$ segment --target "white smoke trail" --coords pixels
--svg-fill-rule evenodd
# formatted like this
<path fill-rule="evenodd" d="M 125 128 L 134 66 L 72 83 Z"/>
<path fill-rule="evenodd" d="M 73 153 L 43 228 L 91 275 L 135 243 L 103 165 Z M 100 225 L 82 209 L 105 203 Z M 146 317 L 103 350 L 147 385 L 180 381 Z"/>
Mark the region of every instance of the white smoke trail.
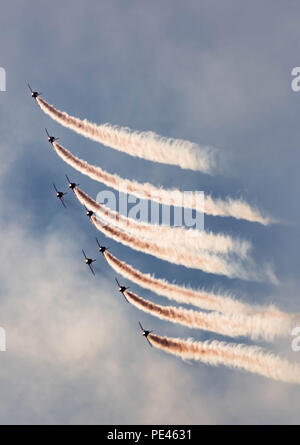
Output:
<path fill-rule="evenodd" d="M 248 275 L 237 266 L 230 264 L 221 258 L 203 253 L 202 251 L 202 256 L 179 252 L 174 248 L 159 245 L 156 243 L 139 239 L 120 230 L 111 226 L 109 226 L 100 221 L 93 215 L 91 220 L 97 229 L 107 236 L 117 241 L 138 251 L 140 251 L 175 264 L 202 270 L 209 273 L 224 275 L 231 277 L 241 277 L 247 279 Z"/>
<path fill-rule="evenodd" d="M 237 344 L 215 341 L 196 342 L 191 339 L 185 340 L 173 338 L 163 337 L 150 333 L 147 337 L 153 346 L 164 351 L 177 356 L 185 360 L 196 360 L 205 363 L 216 366 L 221 364 L 233 368 L 237 368 L 269 378 L 288 383 L 296 384 L 300 384 L 300 366 L 267 352 L 255 346 L 246 346 L 241 344 Z"/>
<path fill-rule="evenodd" d="M 160 189 L 148 183 L 141 184 L 135 181 L 125 180 L 114 174 L 110 174 L 98 167 L 90 165 L 85 161 L 78 158 L 55 141 L 52 145 L 57 154 L 68 164 L 83 174 L 112 188 L 118 191 L 135 195 L 139 198 L 152 200 L 162 204 L 198 209 L 199 207 L 195 200 L 187 200 L 183 192 L 176 189 L 170 190 Z M 263 217 L 258 210 L 253 208 L 243 201 L 239 200 L 233 200 L 229 198 L 227 201 L 215 200 L 210 196 L 206 195 L 204 205 L 204 213 L 216 216 L 230 216 L 239 219 L 243 219 L 254 222 L 258 222 L 265 225 L 272 221 L 267 217 Z"/>
<path fill-rule="evenodd" d="M 231 296 L 218 294 L 204 290 L 196 290 L 171 283 L 163 279 L 159 279 L 150 274 L 145 274 L 134 268 L 126 263 L 121 261 L 109 252 L 107 250 L 104 255 L 109 265 L 119 274 L 144 288 L 154 292 L 176 302 L 187 304 L 191 304 L 206 310 L 216 311 L 229 314 L 235 314 L 238 321 L 244 323 L 248 326 L 248 330 L 255 335 L 271 340 L 278 336 L 284 336 L 290 333 L 290 329 L 296 319 L 297 314 L 291 314 L 285 313 L 273 306 L 266 307 L 239 302 Z"/>
<path fill-rule="evenodd" d="M 208 313 L 185 309 L 181 307 L 165 306 L 158 305 L 142 298 L 136 294 L 128 290 L 123 293 L 128 301 L 136 307 L 161 319 L 191 327 L 214 332 L 231 337 L 248 336 L 252 339 L 262 338 L 268 341 L 272 341 L 278 332 L 274 332 L 274 330 L 270 329 L 267 323 L 263 324 L 259 318 L 254 317 L 249 317 L 239 314 L 224 315 L 217 312 L 212 312 Z M 290 330 L 287 328 L 285 335 L 289 334 Z"/>
<path fill-rule="evenodd" d="M 86 193 L 77 187 L 74 192 L 81 204 L 96 213 L 101 218 L 114 225 L 121 230 L 125 230 L 136 236 L 155 241 L 162 245 L 176 245 L 178 250 L 191 251 L 200 251 L 204 250 L 219 254 L 228 254 L 232 252 L 245 258 L 251 246 L 247 242 L 233 239 L 229 236 L 221 234 L 216 235 L 211 232 L 199 231 L 192 229 L 186 229 L 183 227 L 173 227 L 165 225 L 155 225 L 144 222 L 138 222 L 131 218 L 127 218 L 117 212 L 111 210 L 105 205 L 99 204 Z"/>
<path fill-rule="evenodd" d="M 130 155 L 160 163 L 167 164 L 176 165 L 184 169 L 198 170 L 207 173 L 211 173 L 215 165 L 214 150 L 209 147 L 201 147 L 194 143 L 184 140 L 162 137 L 150 131 L 144 132 L 139 132 L 133 131 L 127 128 L 122 128 L 107 124 L 99 125 L 69 115 L 65 112 L 60 111 L 38 96 L 37 101 L 41 109 L 53 119 L 57 121 L 62 125 L 84 136 L 102 144 Z"/>

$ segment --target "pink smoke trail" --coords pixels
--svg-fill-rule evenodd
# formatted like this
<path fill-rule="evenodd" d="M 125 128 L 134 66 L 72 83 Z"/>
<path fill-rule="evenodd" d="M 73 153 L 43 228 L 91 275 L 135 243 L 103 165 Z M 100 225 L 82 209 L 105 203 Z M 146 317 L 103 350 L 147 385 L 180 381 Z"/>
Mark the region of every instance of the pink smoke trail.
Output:
<path fill-rule="evenodd" d="M 121 230 L 125 230 L 136 236 L 150 239 L 163 245 L 176 245 L 178 250 L 197 251 L 206 250 L 218 254 L 228 254 L 232 252 L 245 258 L 250 247 L 248 242 L 232 239 L 231 237 L 220 234 L 216 235 L 211 232 L 199 231 L 192 229 L 187 230 L 183 227 L 173 227 L 165 225 L 155 225 L 144 222 L 139 222 L 131 218 L 127 218 L 119 213 L 109 209 L 106 205 L 99 204 L 86 193 L 77 187 L 74 192 L 81 204 L 96 213 L 101 218 L 114 225 Z"/>
<path fill-rule="evenodd" d="M 128 290 L 123 293 L 128 301 L 139 309 L 151 314 L 161 319 L 191 327 L 214 332 L 231 337 L 248 336 L 252 339 L 256 339 L 261 337 L 267 340 L 274 340 L 274 332 L 268 328 L 268 325 L 263 325 L 254 317 L 249 317 L 239 314 L 224 315 L 217 312 L 212 312 L 208 313 L 185 309 L 181 307 L 165 306 L 158 305 L 142 298 L 136 294 Z M 290 332 L 287 330 L 286 334 Z"/>
<path fill-rule="evenodd" d="M 38 96 L 37 101 L 41 109 L 52 118 L 64 126 L 84 136 L 102 144 L 130 155 L 160 163 L 167 164 L 176 165 L 184 169 L 198 170 L 203 172 L 210 173 L 214 167 L 215 163 L 214 156 L 214 150 L 209 147 L 201 147 L 194 143 L 180 139 L 166 138 L 160 136 L 150 131 L 144 132 L 133 131 L 128 128 L 123 128 L 107 124 L 99 125 L 69 115 L 65 112 L 60 111 Z"/>
<path fill-rule="evenodd" d="M 300 368 L 298 364 L 291 363 L 286 360 L 272 354 L 263 351 L 262 349 L 255 346 L 246 346 L 241 344 L 237 344 L 215 341 L 196 342 L 191 339 L 185 340 L 173 338 L 163 337 L 150 333 L 147 337 L 153 346 L 164 351 L 182 358 L 184 360 L 196 360 L 207 364 L 216 366 L 221 364 L 233 368 L 240 369 L 269 378 L 288 383 L 296 384 L 300 384 Z"/>
<path fill-rule="evenodd" d="M 123 232 L 111 226 L 105 225 L 101 222 L 93 215 L 91 220 L 97 229 L 107 236 L 117 241 L 138 251 L 146 253 L 175 264 L 202 270 L 209 273 L 219 274 L 229 276 L 244 276 L 244 272 L 240 271 L 222 259 L 218 257 L 206 255 L 204 253 L 200 256 L 179 252 L 174 248 L 162 246 L 148 241 L 141 240 L 133 236 Z"/>
<path fill-rule="evenodd" d="M 297 315 L 285 313 L 273 306 L 266 307 L 239 302 L 231 296 L 212 293 L 205 290 L 196 290 L 171 283 L 163 279 L 159 279 L 149 274 L 145 274 L 134 268 L 126 263 L 121 261 L 109 252 L 107 251 L 103 253 L 109 265 L 119 274 L 144 288 L 154 292 L 176 302 L 187 304 L 191 304 L 206 310 L 216 311 L 229 314 L 234 314 L 239 323 L 245 323 L 248 327 L 249 332 L 252 332 L 254 336 L 260 336 L 266 339 L 271 340 L 278 336 L 284 336 L 290 334 L 290 329 Z"/>
<path fill-rule="evenodd" d="M 159 189 L 148 183 L 141 184 L 135 181 L 125 180 L 114 174 L 110 174 L 104 171 L 99 167 L 90 165 L 85 161 L 78 158 L 55 141 L 52 145 L 57 154 L 68 164 L 83 174 L 112 188 L 118 191 L 135 195 L 139 198 L 152 200 L 162 204 L 191 208 L 197 210 L 198 206 L 195 198 L 193 201 L 187 201 L 184 193 L 176 189 L 172 190 Z M 243 201 L 228 199 L 227 201 L 215 200 L 210 196 L 206 195 L 204 205 L 204 212 L 216 216 L 229 216 L 240 219 L 245 219 L 254 222 L 258 222 L 265 225 L 271 223 L 270 219 L 261 215 L 259 211 L 251 207 Z"/>

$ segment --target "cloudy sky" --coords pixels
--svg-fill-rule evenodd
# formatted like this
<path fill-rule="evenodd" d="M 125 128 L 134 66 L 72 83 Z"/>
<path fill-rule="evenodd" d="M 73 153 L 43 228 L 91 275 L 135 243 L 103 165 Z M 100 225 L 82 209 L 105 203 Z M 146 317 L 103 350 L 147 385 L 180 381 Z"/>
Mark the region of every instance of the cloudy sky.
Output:
<path fill-rule="evenodd" d="M 97 234 L 102 242 L 110 245 L 115 255 L 146 272 L 195 287 L 228 291 L 243 301 L 275 304 L 287 311 L 300 311 L 299 149 L 299 126 L 300 94 L 291 90 L 291 69 L 299 64 L 299 3 L 295 1 L 254 1 L 241 4 L 238 0 L 216 1 L 138 1 L 120 0 L 45 2 L 11 0 L 0 7 L 0 64 L 7 72 L 7 92 L 0 92 L 0 209 L 1 266 L 0 271 L 0 326 L 7 330 L 7 352 L 0 352 L 0 423 L 111 424 L 143 423 L 182 424 L 299 423 L 300 405 L 300 388 L 224 367 L 212 368 L 198 363 L 188 364 L 148 346 L 138 330 L 138 320 L 159 334 L 200 339 L 227 338 L 162 322 L 126 304 L 117 292 L 113 273 L 103 259 L 97 256 L 95 279 L 82 262 L 82 247 L 91 256 L 98 255 L 94 239 Z M 55 155 L 44 134 L 45 126 L 76 154 L 110 172 L 129 178 L 184 190 L 202 190 L 216 197 L 241 197 L 281 222 L 268 227 L 229 218 L 205 217 L 205 229 L 227 233 L 253 243 L 252 259 L 257 268 L 271 267 L 278 279 L 278 285 L 230 279 L 180 267 L 131 250 L 103 237 L 92 227 L 71 193 L 66 198 L 68 209 L 64 210 L 53 193 L 52 182 L 66 190 L 65 172 L 94 198 L 104 187 L 74 171 Z M 152 130 L 165 136 L 177 137 L 218 148 L 221 169 L 214 177 L 130 157 L 74 134 L 44 115 L 28 94 L 27 80 L 50 102 L 74 115 L 96 122 L 107 122 L 142 130 Z M 300 355 L 291 351 L 291 337 L 276 344 L 260 344 L 296 362 L 300 362 Z M 139 295 L 164 303 L 164 299 L 131 285 Z"/>

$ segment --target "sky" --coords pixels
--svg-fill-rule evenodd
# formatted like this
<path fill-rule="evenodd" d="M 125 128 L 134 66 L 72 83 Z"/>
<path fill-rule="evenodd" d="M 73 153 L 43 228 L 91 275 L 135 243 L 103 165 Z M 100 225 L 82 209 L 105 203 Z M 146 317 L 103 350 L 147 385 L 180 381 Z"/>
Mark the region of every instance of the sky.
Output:
<path fill-rule="evenodd" d="M 286 424 L 299 423 L 300 405 L 300 388 L 221 366 L 214 368 L 197 362 L 187 363 L 148 346 L 139 331 L 138 320 L 158 334 L 200 340 L 215 338 L 230 341 L 225 337 L 164 322 L 139 311 L 124 301 L 117 291 L 113 272 L 97 252 L 95 236 L 110 247 L 114 255 L 145 272 L 184 284 L 229 292 L 242 301 L 265 304 L 273 303 L 285 311 L 300 312 L 299 287 L 300 212 L 299 205 L 299 126 L 300 94 L 291 89 L 291 70 L 299 64 L 299 3 L 295 1 L 254 1 L 241 4 L 238 0 L 216 1 L 95 1 L 36 2 L 11 0 L 0 7 L 0 66 L 6 70 L 6 92 L 0 92 L 0 259 L 0 326 L 6 329 L 8 351 L 0 353 L 0 424 Z M 65 210 L 55 196 L 52 183 L 66 190 L 65 173 L 94 198 L 105 187 L 69 168 L 51 149 L 44 131 L 45 127 L 75 154 L 108 171 L 130 179 L 183 190 L 202 190 L 217 198 L 240 197 L 280 222 L 269 226 L 205 215 L 205 229 L 223 233 L 252 242 L 252 261 L 258 269 L 272 268 L 278 280 L 278 284 L 228 278 L 178 266 L 132 250 L 105 238 L 91 225 L 74 196 L 67 194 Z M 180 138 L 217 148 L 220 167 L 214 176 L 131 157 L 84 138 L 62 127 L 43 113 L 29 95 L 27 80 L 49 102 L 73 115 L 98 123 L 107 122 L 140 130 L 151 130 L 164 136 Z M 295 362 L 300 362 L 300 354 L 291 350 L 292 337 L 273 344 L 259 344 Z M 96 279 L 91 275 L 82 260 L 81 248 L 96 259 Z M 130 283 L 132 290 L 144 297 L 165 305 L 165 300 Z M 240 343 L 253 344 L 242 337 Z"/>

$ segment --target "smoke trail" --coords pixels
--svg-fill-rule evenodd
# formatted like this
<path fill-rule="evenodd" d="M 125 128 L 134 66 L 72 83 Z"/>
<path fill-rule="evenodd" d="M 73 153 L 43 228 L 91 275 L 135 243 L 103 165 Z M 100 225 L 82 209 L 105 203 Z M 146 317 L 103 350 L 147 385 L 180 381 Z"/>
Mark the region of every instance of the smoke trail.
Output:
<path fill-rule="evenodd" d="M 52 118 L 64 126 L 84 136 L 102 144 L 130 155 L 165 164 L 176 165 L 184 169 L 198 170 L 203 172 L 210 173 L 215 166 L 214 151 L 211 147 L 201 147 L 194 143 L 178 139 L 166 138 L 160 136 L 150 131 L 144 132 L 135 132 L 127 128 L 122 128 L 108 124 L 98 125 L 69 115 L 65 112 L 60 111 L 39 97 L 38 96 L 37 101 L 41 109 Z"/>
<path fill-rule="evenodd" d="M 55 141 L 52 145 L 57 154 L 68 164 L 83 174 L 112 188 L 120 192 L 132 194 L 142 199 L 147 199 L 155 201 L 161 204 L 171 205 L 181 207 L 197 209 L 197 202 L 193 201 L 187 200 L 183 192 L 176 189 L 170 190 L 160 189 L 148 183 L 141 184 L 135 181 L 125 180 L 114 174 L 110 174 L 104 171 L 99 167 L 90 165 L 85 161 L 78 158 Z M 233 200 L 230 198 L 225 201 L 219 200 L 214 200 L 210 195 L 205 196 L 204 209 L 205 213 L 217 216 L 230 216 L 239 219 L 244 219 L 254 222 L 258 222 L 265 225 L 271 223 L 270 219 L 261 215 L 259 211 L 253 208 L 243 201 L 239 200 Z"/>
<path fill-rule="evenodd" d="M 134 268 L 126 263 L 121 261 L 109 252 L 105 251 L 104 255 L 109 265 L 119 274 L 144 288 L 154 292 L 176 302 L 187 304 L 191 304 L 202 309 L 215 311 L 232 314 L 239 314 L 249 318 L 252 328 L 255 326 L 255 332 L 269 339 L 273 339 L 276 336 L 286 335 L 289 331 L 290 327 L 296 320 L 297 315 L 285 313 L 273 306 L 266 307 L 239 302 L 231 296 L 212 293 L 205 290 L 196 290 L 171 283 L 163 279 L 159 279 L 150 274 L 145 274 Z"/>
<path fill-rule="evenodd" d="M 149 241 L 141 240 L 118 229 L 104 224 L 93 215 L 91 220 L 97 229 L 107 236 L 117 241 L 138 251 L 146 253 L 175 264 L 202 270 L 209 273 L 224 275 L 231 277 L 240 276 L 238 277 L 248 278 L 245 272 L 230 264 L 218 257 L 212 256 L 202 253 L 202 256 L 179 252 L 174 248 L 162 246 Z"/>
<path fill-rule="evenodd" d="M 214 332 L 231 337 L 248 336 L 252 339 L 257 339 L 261 337 L 271 342 L 278 333 L 269 328 L 268 324 L 261 323 L 261 319 L 254 317 L 249 317 L 238 314 L 224 315 L 217 312 L 212 312 L 208 313 L 185 309 L 181 307 L 163 306 L 155 304 L 138 296 L 134 293 L 127 290 L 124 293 L 128 301 L 138 308 L 161 319 L 191 327 Z M 290 333 L 288 327 L 285 333 L 286 335 Z"/>
<path fill-rule="evenodd" d="M 227 254 L 233 252 L 245 258 L 250 248 L 250 244 L 244 241 L 235 240 L 228 236 L 220 234 L 216 235 L 211 232 L 199 231 L 192 229 L 187 230 L 183 227 L 172 227 L 165 225 L 154 225 L 144 222 L 138 222 L 134 219 L 128 218 L 110 209 L 104 205 L 100 205 L 81 189 L 77 188 L 73 190 L 79 201 L 85 206 L 96 213 L 99 217 L 104 219 L 108 222 L 113 224 L 120 229 L 128 231 L 133 235 L 153 240 L 161 244 L 170 245 L 176 245 L 178 250 L 197 251 L 205 250 L 219 254 Z"/>
<path fill-rule="evenodd" d="M 298 364 L 294 364 L 273 354 L 264 352 L 262 349 L 255 346 L 246 346 L 241 344 L 237 344 L 215 341 L 196 342 L 191 339 L 185 340 L 173 338 L 163 337 L 150 333 L 147 337 L 153 346 L 164 351 L 177 356 L 185 360 L 197 360 L 207 364 L 216 366 L 221 364 L 233 368 L 237 368 L 287 383 L 291 383 L 300 384 L 300 368 Z"/>
<path fill-rule="evenodd" d="M 144 288 L 154 292 L 158 295 L 162 295 L 169 299 L 181 303 L 190 304 L 208 310 L 213 310 L 230 313 L 236 312 L 247 313 L 252 312 L 252 307 L 237 301 L 232 298 L 207 292 L 204 290 L 195 290 L 174 284 L 170 283 L 163 279 L 159 279 L 150 274 L 145 274 L 134 268 L 126 263 L 121 261 L 109 252 L 105 250 L 104 255 L 109 265 L 119 274 Z"/>

